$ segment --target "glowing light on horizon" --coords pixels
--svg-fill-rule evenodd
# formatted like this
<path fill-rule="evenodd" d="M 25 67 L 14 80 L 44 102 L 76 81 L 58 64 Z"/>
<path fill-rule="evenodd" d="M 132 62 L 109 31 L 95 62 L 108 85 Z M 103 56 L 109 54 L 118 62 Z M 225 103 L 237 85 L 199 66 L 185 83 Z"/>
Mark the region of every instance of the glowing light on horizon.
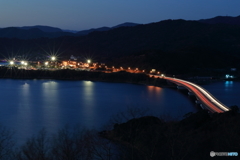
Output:
<path fill-rule="evenodd" d="M 14 63 L 14 61 L 10 61 L 10 65 L 13 65 Z"/>
<path fill-rule="evenodd" d="M 55 55 L 54 57 L 53 55 L 51 58 L 52 61 L 55 61 L 56 59 Z"/>

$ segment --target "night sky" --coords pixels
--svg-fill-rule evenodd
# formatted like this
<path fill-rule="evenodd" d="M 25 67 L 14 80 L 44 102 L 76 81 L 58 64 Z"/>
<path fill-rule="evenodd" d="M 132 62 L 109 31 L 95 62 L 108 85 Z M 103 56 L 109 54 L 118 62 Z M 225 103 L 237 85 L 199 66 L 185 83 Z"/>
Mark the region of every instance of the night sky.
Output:
<path fill-rule="evenodd" d="M 221 15 L 222 16 L 236 16 L 240 15 L 240 0 L 0 0 L 0 27 L 21 26 L 44 25 L 56 27 L 63 29 L 79 30 L 102 27 L 105 26 L 111 27 L 125 22 L 144 23 L 156 22 L 167 19 L 179 19 L 194 20 L 210 18 Z"/>

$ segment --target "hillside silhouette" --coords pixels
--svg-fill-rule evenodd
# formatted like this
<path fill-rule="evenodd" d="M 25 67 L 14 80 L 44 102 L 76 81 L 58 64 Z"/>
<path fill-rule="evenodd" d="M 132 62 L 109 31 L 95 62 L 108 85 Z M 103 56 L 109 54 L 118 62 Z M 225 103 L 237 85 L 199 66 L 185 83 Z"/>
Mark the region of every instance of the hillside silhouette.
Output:
<path fill-rule="evenodd" d="M 185 118 L 179 121 L 169 121 L 163 118 L 151 116 L 134 117 L 134 118 L 122 123 L 115 123 L 114 129 L 100 132 L 101 136 L 111 140 L 126 147 L 125 153 L 122 159 L 150 159 L 154 160 L 161 159 L 193 159 L 195 160 L 210 159 L 210 151 L 226 152 L 226 150 L 239 153 L 239 127 L 238 127 L 240 115 L 239 115 L 237 106 L 231 106 L 232 110 L 228 112 L 217 114 L 219 113 L 210 114 L 205 110 L 201 110 L 195 113 L 189 113 L 185 115 Z M 236 157 L 230 157 L 234 159 L 240 159 Z M 225 156 L 223 159 L 227 159 Z"/>
<path fill-rule="evenodd" d="M 64 36 L 75 36 L 75 34 L 68 32 L 64 32 L 60 30 L 61 31 L 54 30 L 48 29 L 50 28 L 40 27 L 26 27 L 21 28 L 15 27 L 10 27 L 6 28 L 0 29 L 0 37 L 5 38 L 11 38 L 24 39 L 22 40 L 29 39 L 34 39 L 43 37 L 54 38 Z"/>
<path fill-rule="evenodd" d="M 239 25 L 240 25 L 240 16 L 235 17 L 227 16 L 218 16 L 213 18 L 207 19 L 203 19 L 199 20 L 199 22 L 211 24 L 220 24 L 220 23 L 224 24 Z"/>
<path fill-rule="evenodd" d="M 63 31 L 59 28 L 48 26 L 37 25 L 35 26 L 27 26 L 19 27 L 20 29 L 24 29 L 28 30 L 33 28 L 37 28 L 44 32 L 61 32 Z"/>
<path fill-rule="evenodd" d="M 28 39 L 28 35 L 26 30 L 19 30 L 15 28 L 0 29 L 0 35 L 7 35 L 12 38 L 0 38 L 0 53 L 7 56 L 6 47 L 14 48 L 18 49 L 23 47 L 31 50 L 31 54 L 44 53 L 41 48 L 48 48 L 52 44 L 61 46 L 62 57 L 68 57 L 72 55 L 79 57 L 83 55 L 90 55 L 95 58 L 95 61 L 109 63 L 116 66 L 119 65 L 143 68 L 154 68 L 169 72 L 188 72 L 193 69 L 204 68 L 222 68 L 239 67 L 240 54 L 240 26 L 228 24 L 209 24 L 196 21 L 176 20 L 167 20 L 159 22 L 128 27 L 121 27 L 105 31 L 96 31 L 84 36 L 71 36 L 74 34 L 69 32 L 67 36 L 59 36 L 65 34 L 65 32 L 61 32 L 47 33 L 35 28 L 34 29 L 27 30 L 32 32 L 31 36 L 35 36 L 35 39 Z M 36 38 L 42 34 L 51 34 L 50 38 Z M 25 36 L 25 40 L 17 39 L 13 38 L 15 36 Z"/>

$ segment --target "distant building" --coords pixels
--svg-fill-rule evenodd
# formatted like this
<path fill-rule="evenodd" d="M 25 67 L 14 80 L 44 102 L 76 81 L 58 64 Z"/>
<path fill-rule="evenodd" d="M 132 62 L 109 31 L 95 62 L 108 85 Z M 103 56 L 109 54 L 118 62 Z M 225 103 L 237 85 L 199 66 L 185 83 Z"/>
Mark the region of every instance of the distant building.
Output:
<path fill-rule="evenodd" d="M 70 60 L 77 60 L 77 58 L 72 55 L 70 56 Z"/>

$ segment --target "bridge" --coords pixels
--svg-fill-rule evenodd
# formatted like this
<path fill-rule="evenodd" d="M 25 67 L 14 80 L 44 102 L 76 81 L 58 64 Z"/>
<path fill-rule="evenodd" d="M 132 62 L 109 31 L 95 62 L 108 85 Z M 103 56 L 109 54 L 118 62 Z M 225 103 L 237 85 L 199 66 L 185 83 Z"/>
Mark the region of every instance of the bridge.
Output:
<path fill-rule="evenodd" d="M 213 113 L 215 112 L 220 113 L 225 112 L 230 110 L 227 106 L 223 104 L 216 98 L 205 89 L 204 88 L 197 85 L 191 82 L 180 79 L 168 77 L 154 75 L 155 78 L 163 78 L 173 83 L 177 84 L 177 85 L 185 88 L 189 90 L 189 92 L 193 95 L 195 95 L 202 107 L 208 109 L 209 111 Z"/>

